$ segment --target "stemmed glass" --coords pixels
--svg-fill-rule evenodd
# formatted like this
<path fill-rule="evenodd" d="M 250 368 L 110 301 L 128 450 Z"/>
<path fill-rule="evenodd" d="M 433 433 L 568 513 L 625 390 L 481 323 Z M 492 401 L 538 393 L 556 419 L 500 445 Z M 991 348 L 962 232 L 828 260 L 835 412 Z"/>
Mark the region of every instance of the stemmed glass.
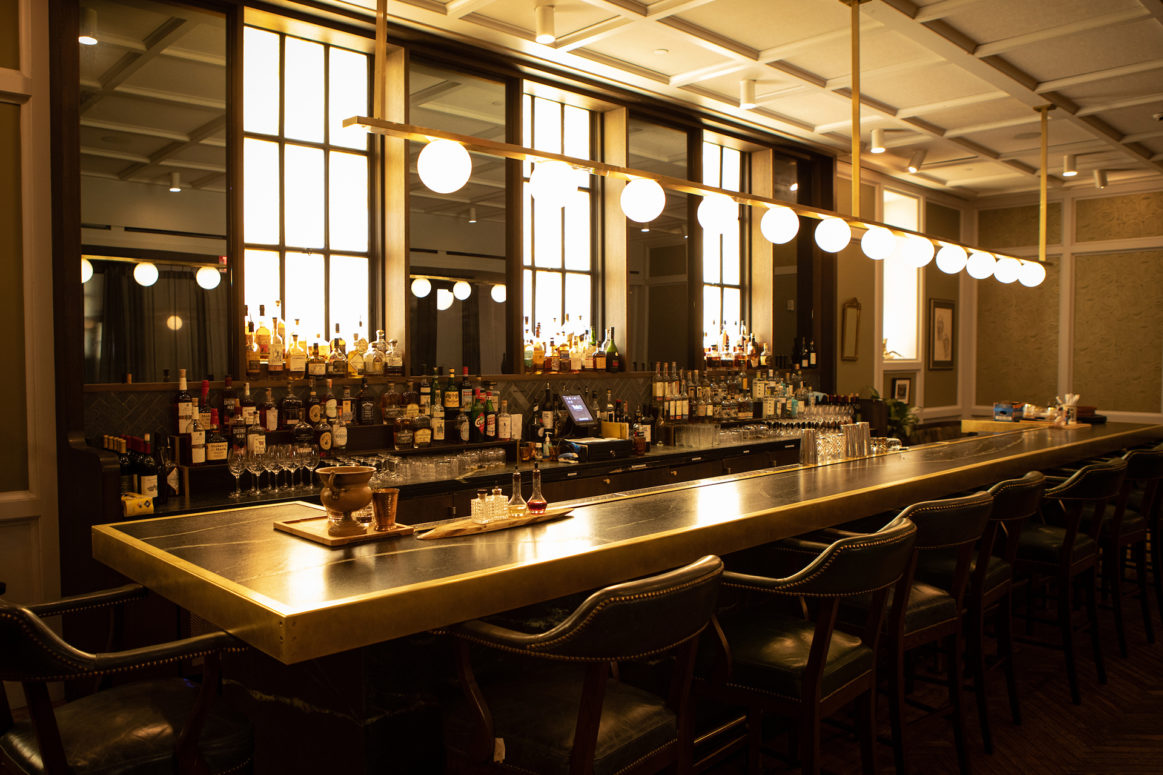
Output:
<path fill-rule="evenodd" d="M 293 445 L 281 445 L 280 458 L 280 468 L 287 473 L 287 489 L 294 490 L 293 474 L 296 466 L 295 455 L 295 450 Z"/>
<path fill-rule="evenodd" d="M 271 474 L 271 482 L 270 491 L 274 493 L 280 492 L 282 488 L 279 486 L 278 479 L 279 463 L 277 446 L 268 447 L 262 458 L 262 465 L 264 470 Z"/>
<path fill-rule="evenodd" d="M 241 475 L 246 471 L 247 467 L 246 455 L 245 450 L 232 447 L 228 459 L 228 468 L 230 473 L 234 476 L 236 483 L 236 487 L 234 492 L 228 495 L 229 498 L 236 499 L 241 497 L 240 482 Z"/>
<path fill-rule="evenodd" d="M 320 455 L 318 447 L 313 445 L 307 448 L 306 452 L 302 457 L 303 468 L 307 471 L 305 486 L 313 489 L 313 482 L 312 473 L 315 468 L 320 462 Z"/>
<path fill-rule="evenodd" d="M 253 495 L 258 495 L 262 492 L 261 485 L 260 476 L 263 471 L 263 463 L 262 456 L 252 451 L 246 455 L 246 469 L 251 473 L 253 481 L 251 489 L 248 494 Z"/>

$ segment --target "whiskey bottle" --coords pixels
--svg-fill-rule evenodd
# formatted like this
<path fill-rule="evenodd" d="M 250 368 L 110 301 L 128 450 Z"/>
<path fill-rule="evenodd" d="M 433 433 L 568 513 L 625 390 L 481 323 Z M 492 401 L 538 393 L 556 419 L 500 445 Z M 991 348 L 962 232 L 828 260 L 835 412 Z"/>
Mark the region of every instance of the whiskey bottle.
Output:
<path fill-rule="evenodd" d="M 326 381 L 325 392 L 322 401 L 323 405 L 324 417 L 328 422 L 333 422 L 338 416 L 339 407 L 337 399 L 333 392 L 333 380 L 329 377 Z"/>
<path fill-rule="evenodd" d="M 284 370 L 285 362 L 285 340 L 280 333 L 281 323 L 277 314 L 271 320 L 272 331 L 270 335 L 268 351 L 268 372 L 281 376 Z"/>
<path fill-rule="evenodd" d="M 446 424 L 443 412 L 439 407 L 434 407 L 434 411 L 429 418 L 432 432 L 432 441 L 435 443 L 443 443 L 446 439 Z"/>
<path fill-rule="evenodd" d="M 464 443 L 470 442 L 471 438 L 471 425 L 468 414 L 466 413 L 465 408 L 462 406 L 456 415 L 455 422 L 455 435 L 454 440 Z"/>
<path fill-rule="evenodd" d="M 322 417 L 313 427 L 314 431 L 314 442 L 318 447 L 323 455 L 329 454 L 333 445 L 332 427 L 326 417 Z"/>
<path fill-rule="evenodd" d="M 420 413 L 411 421 L 413 436 L 413 443 L 415 448 L 422 448 L 430 446 L 433 439 L 432 420 L 430 414 L 430 407 L 421 407 Z"/>
<path fill-rule="evenodd" d="M 448 377 L 443 390 L 443 404 L 445 411 L 446 418 L 454 418 L 461 407 L 461 397 L 460 390 L 455 378 L 455 370 L 449 367 Z"/>
<path fill-rule="evenodd" d="M 312 353 L 307 363 L 307 372 L 310 377 L 321 377 L 326 375 L 327 371 L 327 360 L 321 355 L 318 342 L 312 345 Z"/>
<path fill-rule="evenodd" d="M 218 410 L 211 409 L 210 430 L 206 438 L 205 447 L 205 458 L 208 463 L 221 463 L 227 461 L 228 443 L 220 431 Z"/>
<path fill-rule="evenodd" d="M 343 391 L 342 397 L 339 402 L 339 415 L 341 420 L 346 424 L 352 424 L 354 416 L 354 402 L 349 385 L 345 385 Z"/>
<path fill-rule="evenodd" d="M 474 390 L 474 395 L 469 414 L 470 426 L 470 440 L 474 442 L 480 442 L 485 440 L 486 421 L 485 414 L 485 405 L 481 398 L 480 389 Z"/>
<path fill-rule="evenodd" d="M 370 392 L 366 376 L 362 382 L 361 389 L 355 398 L 354 423 L 362 425 L 371 425 L 375 423 L 375 401 Z"/>
<path fill-rule="evenodd" d="M 202 380 L 200 392 L 199 411 L 199 419 L 201 426 L 205 429 L 209 428 L 210 421 L 209 389 L 210 385 L 209 380 Z"/>
<path fill-rule="evenodd" d="M 385 354 L 384 374 L 390 376 L 404 376 L 403 357 L 402 349 L 398 347 L 398 340 L 390 339 Z"/>
<path fill-rule="evenodd" d="M 467 410 L 471 408 L 473 397 L 473 386 L 469 376 L 468 366 L 462 366 L 462 379 L 459 386 L 460 395 L 459 402 L 459 406 L 463 409 Z"/>
<path fill-rule="evenodd" d="M 259 346 L 256 340 L 253 321 L 249 321 L 247 325 L 248 329 L 247 337 L 249 343 L 246 349 L 246 372 L 248 376 L 255 377 L 261 375 L 261 355 Z"/>
<path fill-rule="evenodd" d="M 505 441 L 512 439 L 512 419 L 508 409 L 508 403 L 506 399 L 501 399 L 499 412 L 496 416 L 496 436 L 498 440 Z"/>
<path fill-rule="evenodd" d="M 261 362 L 266 363 L 269 357 L 269 352 L 271 340 L 271 332 L 266 323 L 265 318 L 265 305 L 260 304 L 259 311 L 259 322 L 254 334 L 254 340 Z"/>
<path fill-rule="evenodd" d="M 295 394 L 293 390 L 288 389 L 287 393 L 281 403 L 280 422 L 280 426 L 285 429 L 291 429 L 295 427 L 301 418 L 303 411 L 303 402 Z"/>
<path fill-rule="evenodd" d="M 239 401 L 237 393 L 233 387 L 232 378 L 228 374 L 225 378 L 225 384 L 222 396 L 222 414 L 221 419 L 224 425 L 228 426 L 232 424 L 239 411 Z"/>
<path fill-rule="evenodd" d="M 295 327 L 291 334 L 292 342 L 287 352 L 286 363 L 286 369 L 291 379 L 297 379 L 305 376 L 308 357 L 308 352 L 304 341 L 299 338 L 299 319 L 295 319 Z"/>
<path fill-rule="evenodd" d="M 244 393 L 240 400 L 239 405 L 242 418 L 245 425 L 249 426 L 256 425 L 258 421 L 257 411 L 255 403 L 251 396 L 249 381 L 244 384 Z"/>
<path fill-rule="evenodd" d="M 366 360 L 365 355 L 367 347 L 366 340 L 361 337 L 358 332 L 353 338 L 353 345 L 348 352 L 347 365 L 347 376 L 354 377 L 361 377 L 365 374 L 366 368 Z M 360 348 L 362 342 L 362 351 Z"/>
<path fill-rule="evenodd" d="M 347 361 L 346 344 L 341 335 L 339 329 L 339 324 L 335 323 L 335 335 L 331 342 L 327 370 L 328 375 L 334 377 L 342 377 L 347 375 Z"/>
<path fill-rule="evenodd" d="M 312 378 L 309 387 L 309 394 L 305 404 L 305 417 L 308 423 L 313 427 L 319 423 L 323 418 L 323 405 L 317 394 L 315 385 Z"/>
<path fill-rule="evenodd" d="M 381 413 L 383 423 L 387 425 L 395 425 L 404 416 L 403 397 L 399 391 L 396 383 L 390 383 L 381 395 L 380 399 Z"/>
<path fill-rule="evenodd" d="M 279 414 L 277 406 L 272 400 L 271 392 L 268 388 L 265 395 L 265 398 L 259 406 L 259 423 L 265 431 L 270 432 L 278 430 L 279 424 Z"/>
<path fill-rule="evenodd" d="M 428 409 L 430 410 L 432 405 L 432 385 L 424 373 L 426 370 L 426 365 L 421 371 L 419 383 L 419 403 L 421 411 Z"/>
<path fill-rule="evenodd" d="M 396 422 L 393 437 L 394 448 L 398 451 L 410 449 L 414 448 L 414 431 L 411 420 L 406 417 L 400 417 Z"/>
<path fill-rule="evenodd" d="M 206 451 L 205 442 L 206 436 L 205 429 L 200 422 L 200 414 L 197 408 L 197 404 L 195 401 L 195 410 L 189 436 L 189 451 L 186 463 L 192 466 L 203 465 L 206 461 Z"/>
<path fill-rule="evenodd" d="M 345 450 L 348 442 L 347 423 L 343 420 L 342 416 L 335 418 L 331 425 L 332 439 L 332 449 L 339 451 Z"/>
<path fill-rule="evenodd" d="M 159 482 L 159 466 L 152 453 L 150 435 L 146 433 L 143 440 L 142 452 L 137 463 L 138 492 L 146 497 L 157 499 L 160 495 Z"/>
<path fill-rule="evenodd" d="M 369 376 L 380 376 L 384 374 L 387 343 L 384 340 L 384 331 L 378 329 L 376 333 L 377 338 L 370 346 L 367 354 L 365 357 L 365 374 Z"/>
<path fill-rule="evenodd" d="M 176 415 L 176 426 L 178 434 L 188 434 L 191 428 L 193 416 L 193 407 L 192 398 L 187 391 L 186 369 L 179 369 L 179 389 L 175 397 Z"/>

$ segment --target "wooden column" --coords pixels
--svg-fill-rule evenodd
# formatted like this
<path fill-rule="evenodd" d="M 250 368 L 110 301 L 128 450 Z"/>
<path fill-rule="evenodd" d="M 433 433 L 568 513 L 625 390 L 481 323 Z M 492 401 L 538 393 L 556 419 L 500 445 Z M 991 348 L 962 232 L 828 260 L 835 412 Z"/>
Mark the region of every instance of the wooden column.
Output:
<path fill-rule="evenodd" d="M 603 199 L 603 245 L 605 258 L 602 270 L 604 326 L 616 328 L 616 343 L 625 360 L 629 358 L 628 295 L 627 219 L 621 209 L 620 198 L 627 181 L 612 176 L 602 178 L 605 193 Z M 628 167 L 628 112 L 625 107 L 603 112 L 603 162 Z"/>
<path fill-rule="evenodd" d="M 408 141 L 398 137 L 383 136 L 382 157 L 383 208 L 382 229 L 384 326 L 388 338 L 396 338 L 405 343 L 409 342 L 407 324 L 409 273 L 410 269 L 408 224 L 409 198 Z M 375 104 L 376 112 L 386 120 L 408 122 L 408 105 L 407 52 L 402 48 L 384 44 L 383 56 L 379 56 L 380 48 L 377 42 Z"/>

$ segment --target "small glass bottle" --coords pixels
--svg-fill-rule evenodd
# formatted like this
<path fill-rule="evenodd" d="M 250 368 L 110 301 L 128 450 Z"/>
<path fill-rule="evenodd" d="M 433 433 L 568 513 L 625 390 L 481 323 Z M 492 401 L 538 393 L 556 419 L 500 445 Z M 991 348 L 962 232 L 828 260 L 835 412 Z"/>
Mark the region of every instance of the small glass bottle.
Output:
<path fill-rule="evenodd" d="M 481 489 L 477 491 L 477 497 L 472 501 L 470 514 L 472 522 L 478 524 L 488 524 L 489 518 L 487 496 L 486 490 Z"/>
<path fill-rule="evenodd" d="M 541 473 L 537 464 L 535 462 L 532 474 L 532 490 L 531 495 L 526 504 L 530 514 L 540 514 L 544 513 L 548 505 L 541 489 Z"/>
<path fill-rule="evenodd" d="M 495 485 L 490 494 L 489 500 L 490 510 L 489 508 L 490 520 L 499 520 L 507 518 L 507 500 L 504 498 L 502 489 L 499 485 Z"/>
<path fill-rule="evenodd" d="M 512 478 L 512 494 L 507 504 L 507 513 L 509 518 L 516 518 L 525 516 L 527 512 L 527 506 L 522 494 L 522 488 L 521 475 L 519 470 L 515 469 Z"/>

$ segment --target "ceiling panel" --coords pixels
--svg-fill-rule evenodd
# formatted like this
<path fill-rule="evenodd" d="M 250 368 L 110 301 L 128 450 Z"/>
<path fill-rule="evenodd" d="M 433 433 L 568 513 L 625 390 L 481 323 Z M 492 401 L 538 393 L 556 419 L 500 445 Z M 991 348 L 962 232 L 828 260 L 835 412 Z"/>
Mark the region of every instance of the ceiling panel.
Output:
<path fill-rule="evenodd" d="M 942 20 L 981 44 L 1031 33 L 1110 13 L 1141 8 L 1134 0 L 1019 0 L 981 0 L 956 9 Z"/>
<path fill-rule="evenodd" d="M 1154 94 L 1163 94 L 1163 66 L 1150 71 L 1108 79 L 1104 79 L 1066 87 L 1055 91 L 1084 106 L 1099 105 L 1115 103 L 1131 98 Z M 1148 111 L 1153 113 L 1163 109 L 1163 99 L 1159 99 L 1157 107 Z M 1163 56 L 1163 43 L 1159 53 Z"/>
<path fill-rule="evenodd" d="M 1006 60 L 1041 81 L 1081 74 L 1158 58 L 1163 54 L 1163 26 L 1149 18 L 1053 39 L 1037 46 L 1026 46 L 1003 54 Z"/>
<path fill-rule="evenodd" d="M 948 63 L 929 64 L 899 72 L 887 72 L 883 75 L 868 73 L 861 76 L 862 92 L 873 98 L 901 108 L 909 108 L 962 98 L 966 96 L 997 91 L 984 81 L 956 66 Z M 979 113 L 990 110 L 979 105 L 973 108 Z"/>
<path fill-rule="evenodd" d="M 707 49 L 683 34 L 665 27 L 657 27 L 649 34 L 632 25 L 585 48 L 590 51 L 643 68 L 671 76 L 701 68 L 731 62 L 731 58 Z"/>
<path fill-rule="evenodd" d="M 873 29 L 861 33 L 861 43 L 860 64 L 862 72 L 887 67 L 895 67 L 911 61 L 923 62 L 933 60 L 933 55 L 923 47 L 899 34 L 882 29 Z M 785 60 L 795 66 L 827 79 L 850 76 L 851 70 L 850 41 L 844 37 L 823 45 L 815 46 L 807 50 L 797 51 Z"/>
<path fill-rule="evenodd" d="M 555 0 L 553 17 L 556 36 L 561 37 L 606 20 L 617 16 L 608 9 L 600 8 L 580 0 Z M 527 30 L 531 38 L 535 29 L 534 12 L 534 4 L 528 0 L 494 0 L 476 12 L 478 15 L 496 20 L 523 30 Z"/>

